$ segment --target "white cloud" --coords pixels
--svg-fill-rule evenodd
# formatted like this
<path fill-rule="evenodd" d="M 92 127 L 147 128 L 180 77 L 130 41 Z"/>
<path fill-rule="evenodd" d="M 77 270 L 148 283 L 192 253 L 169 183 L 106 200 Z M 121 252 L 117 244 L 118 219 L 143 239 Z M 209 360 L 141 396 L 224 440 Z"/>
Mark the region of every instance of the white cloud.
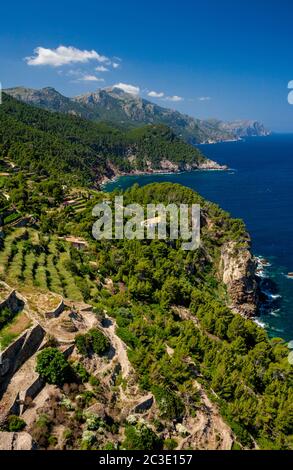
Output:
<path fill-rule="evenodd" d="M 94 69 L 98 72 L 108 72 L 109 70 L 108 68 L 102 65 L 98 66 Z"/>
<path fill-rule="evenodd" d="M 136 86 L 128 84 L 122 83 L 118 83 L 113 86 L 113 88 L 117 88 L 122 90 L 126 93 L 128 93 L 136 96 L 139 95 L 140 92 L 140 88 Z"/>
<path fill-rule="evenodd" d="M 82 75 L 82 70 L 78 69 L 74 70 L 76 69 L 71 69 L 65 72 L 66 77 L 67 76 L 78 76 Z M 57 73 L 59 74 L 63 74 L 64 72 L 64 70 L 58 70 Z"/>
<path fill-rule="evenodd" d="M 210 101 L 211 99 L 211 97 L 209 96 L 201 96 L 203 97 L 198 97 L 198 100 L 201 101 Z"/>
<path fill-rule="evenodd" d="M 291 80 L 290 82 L 289 80 L 288 87 L 290 89 L 292 89 L 293 87 L 293 80 Z"/>
<path fill-rule="evenodd" d="M 113 62 L 112 65 L 114 69 L 116 69 L 120 67 L 120 64 L 116 62 Z"/>
<path fill-rule="evenodd" d="M 162 98 L 166 95 L 162 92 L 150 91 L 148 94 L 149 97 L 156 98 Z"/>
<path fill-rule="evenodd" d="M 177 102 L 183 101 L 184 98 L 176 95 L 172 96 L 170 96 L 166 97 L 167 102 L 168 101 Z"/>
<path fill-rule="evenodd" d="M 67 47 L 61 45 L 55 49 L 49 49 L 42 47 L 38 47 L 34 49 L 34 56 L 26 57 L 25 59 L 28 65 L 36 66 L 39 65 L 47 65 L 57 67 L 64 65 L 76 63 L 85 63 L 91 60 L 94 60 L 103 63 L 108 64 L 112 62 L 105 56 L 99 54 L 94 50 L 89 51 L 85 50 L 81 50 L 71 46 Z"/>
<path fill-rule="evenodd" d="M 78 81 L 89 81 L 102 82 L 106 81 L 102 78 L 99 78 L 94 75 L 87 74 L 83 76 L 78 79 Z"/>

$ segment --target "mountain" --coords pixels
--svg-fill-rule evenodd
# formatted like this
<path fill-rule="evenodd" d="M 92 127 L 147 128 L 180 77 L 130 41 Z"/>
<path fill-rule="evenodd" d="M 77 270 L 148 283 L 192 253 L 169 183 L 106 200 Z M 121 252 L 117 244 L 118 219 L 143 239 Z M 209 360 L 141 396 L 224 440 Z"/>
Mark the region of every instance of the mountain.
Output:
<path fill-rule="evenodd" d="M 237 138 L 249 137 L 256 136 L 266 136 L 271 133 L 265 128 L 263 124 L 258 121 L 254 120 L 239 120 L 228 122 L 212 120 L 215 126 L 217 126 L 224 132 L 228 132 L 233 134 Z"/>
<path fill-rule="evenodd" d="M 176 134 L 190 144 L 205 143 L 210 143 L 227 140 L 238 140 L 243 137 L 250 136 L 264 136 L 270 134 L 259 121 L 238 121 L 226 122 L 216 119 L 200 120 L 171 109 L 164 108 L 142 98 L 126 93 L 118 88 L 106 88 L 72 98 L 67 98 L 51 87 L 35 90 L 21 87 L 4 90 L 11 96 L 26 103 L 53 111 L 74 114 L 89 120 L 109 122 L 119 127 L 126 128 L 140 127 L 146 124 L 163 124 L 171 128 Z"/>
<path fill-rule="evenodd" d="M 74 103 L 71 99 L 64 96 L 54 89 L 55 88 L 49 87 L 43 88 L 39 90 L 22 87 L 18 87 L 9 89 L 5 90 L 5 92 L 14 98 L 25 103 L 52 111 L 57 111 L 63 113 L 67 113 L 75 115 L 81 115 L 84 111 L 82 107 L 77 104 L 79 103 Z"/>
<path fill-rule="evenodd" d="M 97 182 L 117 175 L 134 173 L 168 171 L 172 172 L 202 168 L 222 168 L 204 157 L 198 149 L 188 144 L 174 134 L 171 129 L 163 125 L 149 125 L 126 131 L 111 127 L 104 123 L 91 122 L 79 117 L 61 113 L 53 113 L 21 102 L 4 93 L 0 110 L 0 159 L 7 158 L 15 162 L 20 168 L 46 175 L 52 175 L 57 178 L 73 179 L 84 183 Z M 62 99 L 54 91 L 55 101 L 67 106 L 66 98 Z M 43 101 L 38 94 L 33 94 L 33 99 L 39 103 Z M 52 98 L 52 91 L 47 93 Z M 68 112 L 74 110 L 68 107 Z"/>

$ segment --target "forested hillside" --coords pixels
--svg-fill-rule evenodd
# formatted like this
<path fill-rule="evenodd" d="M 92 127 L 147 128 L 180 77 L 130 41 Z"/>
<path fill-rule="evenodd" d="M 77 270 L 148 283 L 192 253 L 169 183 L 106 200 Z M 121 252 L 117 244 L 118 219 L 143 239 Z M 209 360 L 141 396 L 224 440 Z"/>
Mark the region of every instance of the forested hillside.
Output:
<path fill-rule="evenodd" d="M 71 98 L 64 96 L 52 87 L 47 87 L 40 90 L 22 87 L 11 88 L 6 90 L 8 94 L 28 104 L 56 112 L 67 113 L 79 116 L 89 120 L 97 122 L 104 121 L 123 129 L 129 129 L 144 126 L 148 124 L 163 124 L 171 128 L 174 133 L 189 143 L 196 144 L 208 142 L 217 142 L 234 139 L 238 140 L 246 136 L 264 136 L 270 133 L 260 122 L 253 120 L 241 120 L 228 122 L 217 119 L 199 119 L 179 112 L 173 109 L 165 108 L 140 97 L 125 92 L 117 86 L 101 89 Z"/>
<path fill-rule="evenodd" d="M 52 175 L 57 178 L 61 177 L 85 183 L 92 183 L 99 180 L 106 175 L 112 176 L 119 172 L 150 171 L 162 169 L 162 162 L 168 161 L 174 170 L 196 168 L 207 162 L 199 151 L 176 137 L 170 129 L 162 125 L 152 125 L 128 132 L 123 132 L 102 123 L 95 123 L 73 116 L 53 113 L 24 104 L 4 94 L 0 112 L 0 157 L 11 159 L 22 168 L 42 174 Z"/>
<path fill-rule="evenodd" d="M 33 302 L 32 319 L 38 319 L 47 332 L 50 348 L 45 349 L 37 358 L 37 370 L 46 382 L 56 386 L 49 402 L 43 402 L 39 395 L 32 405 L 33 419 L 29 408 L 21 417 L 8 416 L 3 429 L 14 429 L 15 423 L 26 429 L 41 448 L 90 449 L 144 449 L 197 448 L 292 449 L 293 416 L 292 401 L 292 367 L 288 361 L 288 349 L 282 339 L 269 339 L 263 329 L 231 310 L 228 293 L 219 269 L 222 249 L 226 244 L 234 243 L 233 261 L 249 252 L 249 237 L 242 221 L 233 219 L 216 205 L 208 202 L 190 189 L 171 184 L 153 184 L 140 188 L 136 185 L 124 193 L 124 204 L 133 203 L 199 203 L 201 207 L 201 246 L 195 251 L 181 251 L 181 240 L 109 240 L 95 241 L 92 236 L 93 217 L 92 210 L 95 204 L 107 199 L 110 204 L 115 195 L 61 184 L 55 179 L 30 172 L 18 171 L 13 167 L 1 177 L 1 217 L 3 229 L 0 247 L 0 279 Z M 25 312 L 17 313 L 1 309 L 0 342 L 7 347 L 30 324 Z M 49 299 L 54 295 L 62 296 L 70 307 L 59 318 L 47 319 L 35 315 L 42 299 Z M 76 307 L 86 301 L 85 311 L 91 306 L 98 329 L 77 335 L 84 313 L 76 314 Z M 71 338 L 76 347 L 68 362 L 60 353 L 59 335 Z M 154 404 L 142 416 L 134 411 L 134 404 L 146 397 L 153 396 Z M 109 340 L 121 346 L 120 355 L 108 356 Z M 0 401 L 2 409 L 9 398 L 9 388 Z M 27 364 L 29 373 L 35 373 L 34 366 Z M 57 438 L 60 425 L 65 435 Z M 47 301 L 42 300 L 43 308 L 48 310 Z M 3 170 L 10 161 L 2 160 Z M 93 414 L 93 410 L 103 410 L 101 414 Z M 106 341 L 100 331 L 108 334 Z M 109 338 L 109 324 L 113 330 Z"/>

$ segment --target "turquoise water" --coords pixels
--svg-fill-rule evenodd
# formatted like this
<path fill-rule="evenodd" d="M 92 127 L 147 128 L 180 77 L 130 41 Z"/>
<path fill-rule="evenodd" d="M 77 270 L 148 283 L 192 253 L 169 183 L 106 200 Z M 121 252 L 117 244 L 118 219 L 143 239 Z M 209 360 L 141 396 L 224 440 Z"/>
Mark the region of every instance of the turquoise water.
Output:
<path fill-rule="evenodd" d="M 202 171 L 178 174 L 123 177 L 116 181 L 108 184 L 105 188 L 108 192 L 117 187 L 125 188 L 135 183 L 143 185 L 153 182 L 169 181 L 179 183 L 197 191 L 206 198 L 216 203 L 236 217 L 243 218 L 252 237 L 252 248 L 255 255 L 263 257 L 270 262 L 270 266 L 265 267 L 263 274 L 264 278 L 271 278 L 276 284 L 276 288 L 272 288 L 268 282 L 267 291 L 271 294 L 269 306 L 261 316 L 260 320 L 267 329 L 270 335 L 283 337 L 288 340 L 293 339 L 293 280 L 286 277 L 289 272 L 293 272 L 293 134 L 287 135 L 276 135 L 260 138 L 250 138 L 243 141 L 199 146 L 204 154 L 220 163 L 227 164 L 231 170 L 225 171 Z"/>

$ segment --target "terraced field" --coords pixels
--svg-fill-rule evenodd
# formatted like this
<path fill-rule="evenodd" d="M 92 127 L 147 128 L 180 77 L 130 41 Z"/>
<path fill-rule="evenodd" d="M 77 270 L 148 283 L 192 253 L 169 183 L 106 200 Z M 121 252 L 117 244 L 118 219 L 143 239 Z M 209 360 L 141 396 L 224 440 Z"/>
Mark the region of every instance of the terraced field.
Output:
<path fill-rule="evenodd" d="M 5 238 L 4 248 L 0 252 L 0 277 L 11 286 L 21 288 L 21 286 L 34 286 L 43 291 L 48 290 L 59 294 L 74 301 L 80 301 L 85 300 L 83 292 L 86 288 L 93 296 L 98 293 L 96 283 L 87 276 L 82 276 L 74 274 L 69 267 L 71 259 L 70 244 L 62 241 L 56 237 L 52 237 L 41 240 L 39 238 L 38 232 L 32 229 L 19 228 L 15 230 Z"/>

